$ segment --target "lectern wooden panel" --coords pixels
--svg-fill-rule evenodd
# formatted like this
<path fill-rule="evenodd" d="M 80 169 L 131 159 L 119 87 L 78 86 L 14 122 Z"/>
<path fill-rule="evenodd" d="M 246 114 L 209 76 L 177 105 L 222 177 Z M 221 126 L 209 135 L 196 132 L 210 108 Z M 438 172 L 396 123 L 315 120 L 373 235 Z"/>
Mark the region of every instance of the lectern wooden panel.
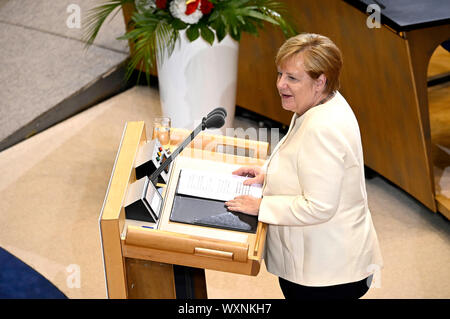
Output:
<path fill-rule="evenodd" d="M 125 223 L 125 213 L 123 208 L 123 204 L 128 186 L 130 182 L 136 180 L 133 164 L 139 147 L 146 139 L 145 124 L 142 122 L 126 125 L 119 148 L 103 206 L 100 218 L 100 227 L 106 278 L 108 293 L 110 298 L 127 298 L 127 287 L 125 263 L 124 257 L 122 253 L 121 240 L 120 235 Z"/>
<path fill-rule="evenodd" d="M 135 181 L 134 163 L 139 147 L 146 142 L 145 124 L 141 122 L 128 122 L 125 128 L 117 155 L 100 219 L 101 234 L 108 294 L 108 298 L 176 298 L 173 264 L 196 268 L 192 270 L 194 286 L 197 290 L 194 295 L 198 297 L 206 297 L 205 282 L 203 269 L 211 269 L 248 275 L 256 275 L 259 271 L 265 239 L 267 225 L 258 222 L 256 233 L 248 233 L 202 226 L 183 224 L 169 221 L 169 217 L 177 173 L 183 167 L 200 163 L 213 168 L 232 167 L 231 165 L 263 165 L 269 144 L 262 142 L 251 142 L 238 139 L 207 135 L 198 136 L 200 148 L 190 147 L 185 149 L 173 163 L 170 179 L 164 193 L 164 205 L 159 222 L 155 224 L 126 220 L 123 204 L 128 186 Z M 264 155 L 264 158 L 240 156 L 212 151 L 211 143 L 216 146 L 223 143 L 243 146 L 252 149 L 252 154 Z M 174 129 L 182 136 L 185 132 Z M 210 151 L 201 148 L 211 149 Z"/>

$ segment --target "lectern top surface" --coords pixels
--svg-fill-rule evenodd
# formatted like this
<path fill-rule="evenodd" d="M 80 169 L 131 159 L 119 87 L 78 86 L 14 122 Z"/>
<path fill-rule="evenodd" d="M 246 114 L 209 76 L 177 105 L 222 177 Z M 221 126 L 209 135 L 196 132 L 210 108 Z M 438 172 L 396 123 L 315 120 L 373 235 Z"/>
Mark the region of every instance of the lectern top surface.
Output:
<path fill-rule="evenodd" d="M 343 0 L 362 11 L 366 13 L 367 7 L 371 4 L 377 4 L 381 10 L 381 22 L 391 27 L 397 31 L 408 31 L 421 28 L 442 25 L 450 23 L 450 0 L 362 0 Z"/>

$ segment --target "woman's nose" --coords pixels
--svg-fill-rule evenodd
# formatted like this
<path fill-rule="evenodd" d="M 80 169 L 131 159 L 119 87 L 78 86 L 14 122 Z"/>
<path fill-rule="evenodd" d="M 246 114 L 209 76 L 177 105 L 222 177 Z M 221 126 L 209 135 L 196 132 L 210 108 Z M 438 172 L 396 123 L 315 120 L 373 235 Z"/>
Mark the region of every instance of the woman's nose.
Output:
<path fill-rule="evenodd" d="M 276 84 L 278 89 L 281 89 L 285 87 L 286 83 L 284 76 L 281 74 L 282 75 L 278 75 L 277 82 Z"/>

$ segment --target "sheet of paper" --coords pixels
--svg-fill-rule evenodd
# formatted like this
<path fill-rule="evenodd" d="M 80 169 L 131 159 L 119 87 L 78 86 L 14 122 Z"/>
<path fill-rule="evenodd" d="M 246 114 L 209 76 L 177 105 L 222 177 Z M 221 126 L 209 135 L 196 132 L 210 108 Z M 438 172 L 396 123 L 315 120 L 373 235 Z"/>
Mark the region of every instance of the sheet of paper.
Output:
<path fill-rule="evenodd" d="M 262 185 L 258 184 L 248 185 L 244 185 L 243 182 L 250 177 L 239 176 L 228 173 L 220 173 L 194 169 L 181 169 L 178 187 L 178 193 L 186 195 L 224 201 L 227 201 L 241 195 L 250 195 L 256 197 L 262 197 Z"/>

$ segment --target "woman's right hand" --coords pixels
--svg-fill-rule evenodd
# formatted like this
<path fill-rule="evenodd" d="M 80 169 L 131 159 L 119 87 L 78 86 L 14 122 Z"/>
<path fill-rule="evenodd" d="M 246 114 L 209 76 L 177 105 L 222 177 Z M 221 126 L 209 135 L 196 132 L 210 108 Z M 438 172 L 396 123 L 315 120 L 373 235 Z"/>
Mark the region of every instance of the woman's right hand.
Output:
<path fill-rule="evenodd" d="M 251 177 L 243 182 L 244 185 L 261 184 L 265 183 L 264 182 L 265 175 L 263 171 L 260 167 L 255 166 L 253 167 L 242 167 L 232 172 L 232 174 L 242 176 L 247 176 Z"/>

